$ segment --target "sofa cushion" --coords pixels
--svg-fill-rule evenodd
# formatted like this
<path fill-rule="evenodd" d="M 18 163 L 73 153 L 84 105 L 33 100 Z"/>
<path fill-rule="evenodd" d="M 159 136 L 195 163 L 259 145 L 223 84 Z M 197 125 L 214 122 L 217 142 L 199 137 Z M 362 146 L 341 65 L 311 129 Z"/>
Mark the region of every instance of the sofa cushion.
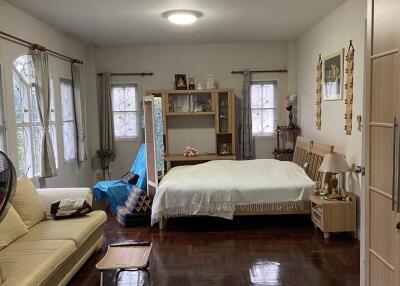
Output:
<path fill-rule="evenodd" d="M 76 249 L 74 242 L 67 240 L 43 240 L 41 241 L 28 241 L 24 242 L 16 241 L 0 251 L 0 263 L 5 279 L 4 286 L 13 285 L 23 286 L 28 285 L 40 285 L 42 281 L 48 277 L 58 266 L 71 256 Z"/>
<path fill-rule="evenodd" d="M 60 220 L 49 219 L 41 222 L 30 229 L 28 233 L 19 239 L 18 241 L 28 241 L 51 240 L 70 240 L 74 242 L 76 246 L 80 246 L 91 234 L 104 224 L 107 218 L 105 212 L 101 211 L 94 211 L 82 217 Z"/>
<path fill-rule="evenodd" d="M 18 214 L 12 206 L 11 205 L 4 219 L 0 224 L 0 249 L 4 248 L 5 247 L 18 238 L 28 232 L 26 225 L 23 222 Z"/>
<path fill-rule="evenodd" d="M 46 218 L 45 210 L 42 201 L 39 196 L 34 185 L 32 183 L 27 177 L 23 176 L 17 179 L 17 186 L 15 195 L 10 202 L 20 216 L 23 222 L 24 222 L 28 229 Z"/>

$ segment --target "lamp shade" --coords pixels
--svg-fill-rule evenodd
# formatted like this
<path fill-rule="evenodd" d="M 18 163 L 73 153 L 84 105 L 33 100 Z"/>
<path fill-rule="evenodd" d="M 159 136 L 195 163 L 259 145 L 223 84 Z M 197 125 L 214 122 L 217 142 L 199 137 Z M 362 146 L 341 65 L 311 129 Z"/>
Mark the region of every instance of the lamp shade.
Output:
<path fill-rule="evenodd" d="M 341 173 L 342 173 L 346 172 L 351 170 L 347 162 L 342 154 L 334 153 L 330 153 L 325 155 L 319 169 L 320 172 Z"/>

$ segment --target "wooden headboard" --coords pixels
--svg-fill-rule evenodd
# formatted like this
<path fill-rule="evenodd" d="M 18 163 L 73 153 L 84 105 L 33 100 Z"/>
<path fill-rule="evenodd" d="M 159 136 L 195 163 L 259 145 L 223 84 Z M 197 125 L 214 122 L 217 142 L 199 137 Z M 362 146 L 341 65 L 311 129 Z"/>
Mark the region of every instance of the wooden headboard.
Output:
<path fill-rule="evenodd" d="M 319 172 L 319 168 L 325 155 L 333 152 L 334 147 L 335 146 L 313 141 L 309 158 L 307 170 L 306 171 L 308 175 L 313 181 L 317 182 L 321 182 L 323 174 Z"/>
<path fill-rule="evenodd" d="M 333 152 L 335 146 L 309 140 L 303 137 L 297 137 L 296 144 L 294 153 L 293 162 L 306 169 L 306 172 L 311 179 L 316 182 L 321 182 L 323 174 L 319 172 L 319 168 L 325 155 Z"/>
<path fill-rule="evenodd" d="M 296 140 L 296 143 L 293 158 L 293 162 L 297 164 L 303 168 L 308 161 L 309 155 L 311 151 L 312 141 L 306 138 L 298 136 Z"/>

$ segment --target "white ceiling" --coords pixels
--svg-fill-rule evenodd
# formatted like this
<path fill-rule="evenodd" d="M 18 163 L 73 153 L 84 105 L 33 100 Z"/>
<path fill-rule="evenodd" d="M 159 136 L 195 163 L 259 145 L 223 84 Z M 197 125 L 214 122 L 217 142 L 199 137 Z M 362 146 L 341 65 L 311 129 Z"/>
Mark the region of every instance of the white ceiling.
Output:
<path fill-rule="evenodd" d="M 119 45 L 168 44 L 220 43 L 247 42 L 258 42 L 270 40 L 284 40 L 295 39 L 340 5 L 345 0 L 5 0 L 10 4 L 74 36 L 87 43 L 99 45 Z M 178 26 L 170 24 L 161 14 L 170 9 L 191 9 L 200 11 L 205 15 L 192 26 Z"/>

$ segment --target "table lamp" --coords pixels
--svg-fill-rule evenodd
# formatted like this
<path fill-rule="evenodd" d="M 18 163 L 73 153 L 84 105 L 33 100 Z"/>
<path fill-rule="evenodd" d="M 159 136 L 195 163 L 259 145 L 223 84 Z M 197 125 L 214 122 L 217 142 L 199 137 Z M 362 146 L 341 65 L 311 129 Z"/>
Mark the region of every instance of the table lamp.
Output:
<path fill-rule="evenodd" d="M 333 189 L 336 192 L 338 185 L 338 179 L 336 178 L 336 174 L 340 173 L 344 173 L 350 171 L 350 168 L 345 158 L 342 154 L 337 154 L 339 153 L 331 152 L 333 153 L 326 154 L 324 157 L 319 169 L 320 172 L 329 173 L 332 175 L 328 185 L 329 185 L 329 189 L 328 190 L 330 194 Z M 337 195 L 336 196 L 340 197 L 340 195 Z M 332 195 L 334 196 L 336 195 L 335 194 Z"/>

